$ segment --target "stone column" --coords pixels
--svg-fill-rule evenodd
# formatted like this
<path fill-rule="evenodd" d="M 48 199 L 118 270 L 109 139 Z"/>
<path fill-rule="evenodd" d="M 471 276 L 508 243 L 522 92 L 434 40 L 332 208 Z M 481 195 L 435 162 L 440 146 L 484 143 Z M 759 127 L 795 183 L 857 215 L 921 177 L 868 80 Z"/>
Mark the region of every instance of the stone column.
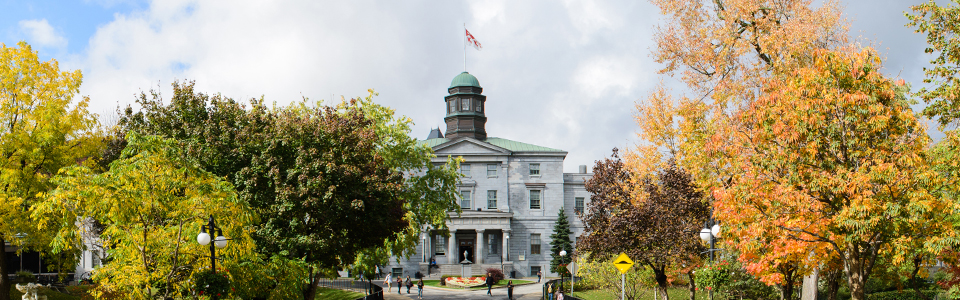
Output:
<path fill-rule="evenodd" d="M 510 261 L 509 251 L 510 249 L 508 246 L 508 238 L 506 238 L 510 235 L 511 231 L 505 229 L 502 233 L 502 254 L 504 258 L 504 262 L 506 262 Z"/>
<path fill-rule="evenodd" d="M 458 258 L 459 256 L 457 252 L 456 241 L 456 230 L 450 229 L 450 237 L 448 238 L 448 242 L 447 247 L 448 249 L 446 253 L 448 260 L 448 264 L 459 264 Z"/>
<path fill-rule="evenodd" d="M 484 261 L 483 241 L 485 229 L 479 229 L 475 232 L 477 232 L 477 238 L 476 247 L 474 252 L 475 259 L 475 263 L 483 265 Z"/>

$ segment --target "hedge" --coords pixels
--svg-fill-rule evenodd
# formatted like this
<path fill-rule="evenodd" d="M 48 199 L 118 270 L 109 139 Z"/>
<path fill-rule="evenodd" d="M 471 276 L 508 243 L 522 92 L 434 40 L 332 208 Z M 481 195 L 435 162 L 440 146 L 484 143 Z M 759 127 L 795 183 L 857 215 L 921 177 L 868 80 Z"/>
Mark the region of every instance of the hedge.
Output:
<path fill-rule="evenodd" d="M 915 291 L 911 290 L 904 290 L 902 291 L 896 291 L 880 292 L 868 294 L 866 298 L 869 300 L 921 300 L 925 298 L 918 297 Z M 924 290 L 920 292 L 923 293 L 927 298 L 925 299 L 934 299 L 935 296 L 941 292 L 938 290 Z"/>

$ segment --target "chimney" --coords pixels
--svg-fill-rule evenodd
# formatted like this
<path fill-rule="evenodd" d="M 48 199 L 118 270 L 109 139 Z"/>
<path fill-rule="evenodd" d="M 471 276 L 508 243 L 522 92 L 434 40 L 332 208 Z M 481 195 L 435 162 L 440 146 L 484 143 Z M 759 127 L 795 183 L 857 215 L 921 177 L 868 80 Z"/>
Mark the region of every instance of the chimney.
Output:
<path fill-rule="evenodd" d="M 579 173 L 587 173 L 587 165 L 579 165 Z"/>

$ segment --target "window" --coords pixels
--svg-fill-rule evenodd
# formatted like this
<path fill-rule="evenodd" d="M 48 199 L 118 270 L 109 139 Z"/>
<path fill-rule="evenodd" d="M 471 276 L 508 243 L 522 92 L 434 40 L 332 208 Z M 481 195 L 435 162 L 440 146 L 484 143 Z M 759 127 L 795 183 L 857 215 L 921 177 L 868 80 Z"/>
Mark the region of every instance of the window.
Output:
<path fill-rule="evenodd" d="M 495 190 L 488 190 L 487 195 L 487 208 L 490 209 L 496 209 L 497 207 L 497 191 Z"/>
<path fill-rule="evenodd" d="M 456 102 L 457 101 L 453 100 L 449 102 L 449 112 L 447 113 L 454 113 L 456 110 Z"/>
<path fill-rule="evenodd" d="M 393 281 L 394 280 L 396 280 L 396 278 L 400 278 L 402 275 L 402 268 L 392 268 Z"/>
<path fill-rule="evenodd" d="M 470 209 L 471 207 L 471 192 L 469 191 L 461 191 L 461 208 L 464 209 Z"/>
<path fill-rule="evenodd" d="M 468 164 L 462 164 L 460 167 L 460 173 L 465 177 L 470 177 L 471 166 Z"/>
<path fill-rule="evenodd" d="M 529 175 L 534 176 L 539 176 L 540 174 L 540 164 L 538 163 L 531 163 L 529 166 Z"/>
<path fill-rule="evenodd" d="M 540 234 L 531 234 L 530 239 L 530 254 L 533 255 L 537 254 L 541 254 L 541 245 Z"/>
<path fill-rule="evenodd" d="M 541 271 L 541 267 L 539 266 L 531 266 L 530 269 L 530 276 L 535 276 Z"/>
<path fill-rule="evenodd" d="M 493 234 L 490 234 L 488 239 L 489 243 L 488 242 L 489 248 L 489 254 L 498 254 L 498 247 L 499 249 L 497 235 Z"/>
<path fill-rule="evenodd" d="M 541 191 L 539 190 L 530 190 L 529 196 L 530 204 L 530 209 L 541 209 Z"/>
<path fill-rule="evenodd" d="M 462 102 L 461 109 L 463 111 L 470 111 L 470 99 L 461 99 L 461 104 Z"/>
<path fill-rule="evenodd" d="M 487 177 L 497 177 L 497 164 L 487 164 Z"/>
<path fill-rule="evenodd" d="M 584 207 L 584 197 L 576 197 L 575 200 L 575 212 L 578 213 L 583 213 Z"/>
<path fill-rule="evenodd" d="M 482 104 L 480 102 L 476 102 L 476 111 L 478 112 L 482 112 Z"/>
<path fill-rule="evenodd" d="M 437 255 L 445 255 L 446 242 L 446 238 L 441 235 L 434 235 L 434 240 L 433 238 L 434 246 L 434 254 Z"/>

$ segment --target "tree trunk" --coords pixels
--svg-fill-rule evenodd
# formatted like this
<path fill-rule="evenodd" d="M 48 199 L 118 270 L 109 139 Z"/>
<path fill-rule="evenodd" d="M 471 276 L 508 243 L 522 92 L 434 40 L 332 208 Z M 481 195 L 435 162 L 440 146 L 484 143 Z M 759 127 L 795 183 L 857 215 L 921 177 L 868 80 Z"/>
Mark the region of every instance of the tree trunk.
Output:
<path fill-rule="evenodd" d="M 10 278 L 6 275 L 12 270 L 9 270 L 6 258 L 6 242 L 1 235 L 0 238 L 0 246 L 4 250 L 0 254 L 0 300 L 10 300 L 10 295 L 11 285 Z"/>
<path fill-rule="evenodd" d="M 792 300 L 794 289 L 794 280 L 790 276 L 786 276 L 784 279 L 784 283 L 780 286 L 781 298 L 781 300 Z"/>
<path fill-rule="evenodd" d="M 838 270 L 832 270 L 826 274 L 827 284 L 827 300 L 838 300 L 837 295 L 839 290 L 840 284 L 842 277 L 842 270 L 836 269 Z"/>
<path fill-rule="evenodd" d="M 913 260 L 914 269 L 912 272 L 910 280 L 911 281 L 911 285 L 913 289 L 917 294 L 917 298 L 922 299 L 928 299 L 920 290 L 919 282 L 918 273 L 921 267 L 923 257 L 920 255 L 916 255 Z"/>
<path fill-rule="evenodd" d="M 304 300 L 314 300 L 316 295 L 318 282 L 319 282 L 319 273 L 314 273 L 312 268 L 310 268 L 310 276 L 308 284 L 303 291 Z"/>
<path fill-rule="evenodd" d="M 847 254 L 847 258 L 845 259 L 847 278 L 852 300 L 866 300 L 866 293 L 865 289 L 866 277 L 863 269 L 864 265 L 863 263 L 856 254 Z"/>
<path fill-rule="evenodd" d="M 661 300 L 670 300 L 667 291 L 667 277 L 665 274 L 665 266 L 660 266 L 659 268 L 655 267 L 652 268 L 654 272 L 655 278 L 658 284 L 657 289 Z"/>
<path fill-rule="evenodd" d="M 689 284 L 688 286 L 689 290 L 690 300 L 696 300 L 696 287 L 694 274 L 692 268 L 691 270 L 687 272 L 687 274 L 689 278 Z"/>

